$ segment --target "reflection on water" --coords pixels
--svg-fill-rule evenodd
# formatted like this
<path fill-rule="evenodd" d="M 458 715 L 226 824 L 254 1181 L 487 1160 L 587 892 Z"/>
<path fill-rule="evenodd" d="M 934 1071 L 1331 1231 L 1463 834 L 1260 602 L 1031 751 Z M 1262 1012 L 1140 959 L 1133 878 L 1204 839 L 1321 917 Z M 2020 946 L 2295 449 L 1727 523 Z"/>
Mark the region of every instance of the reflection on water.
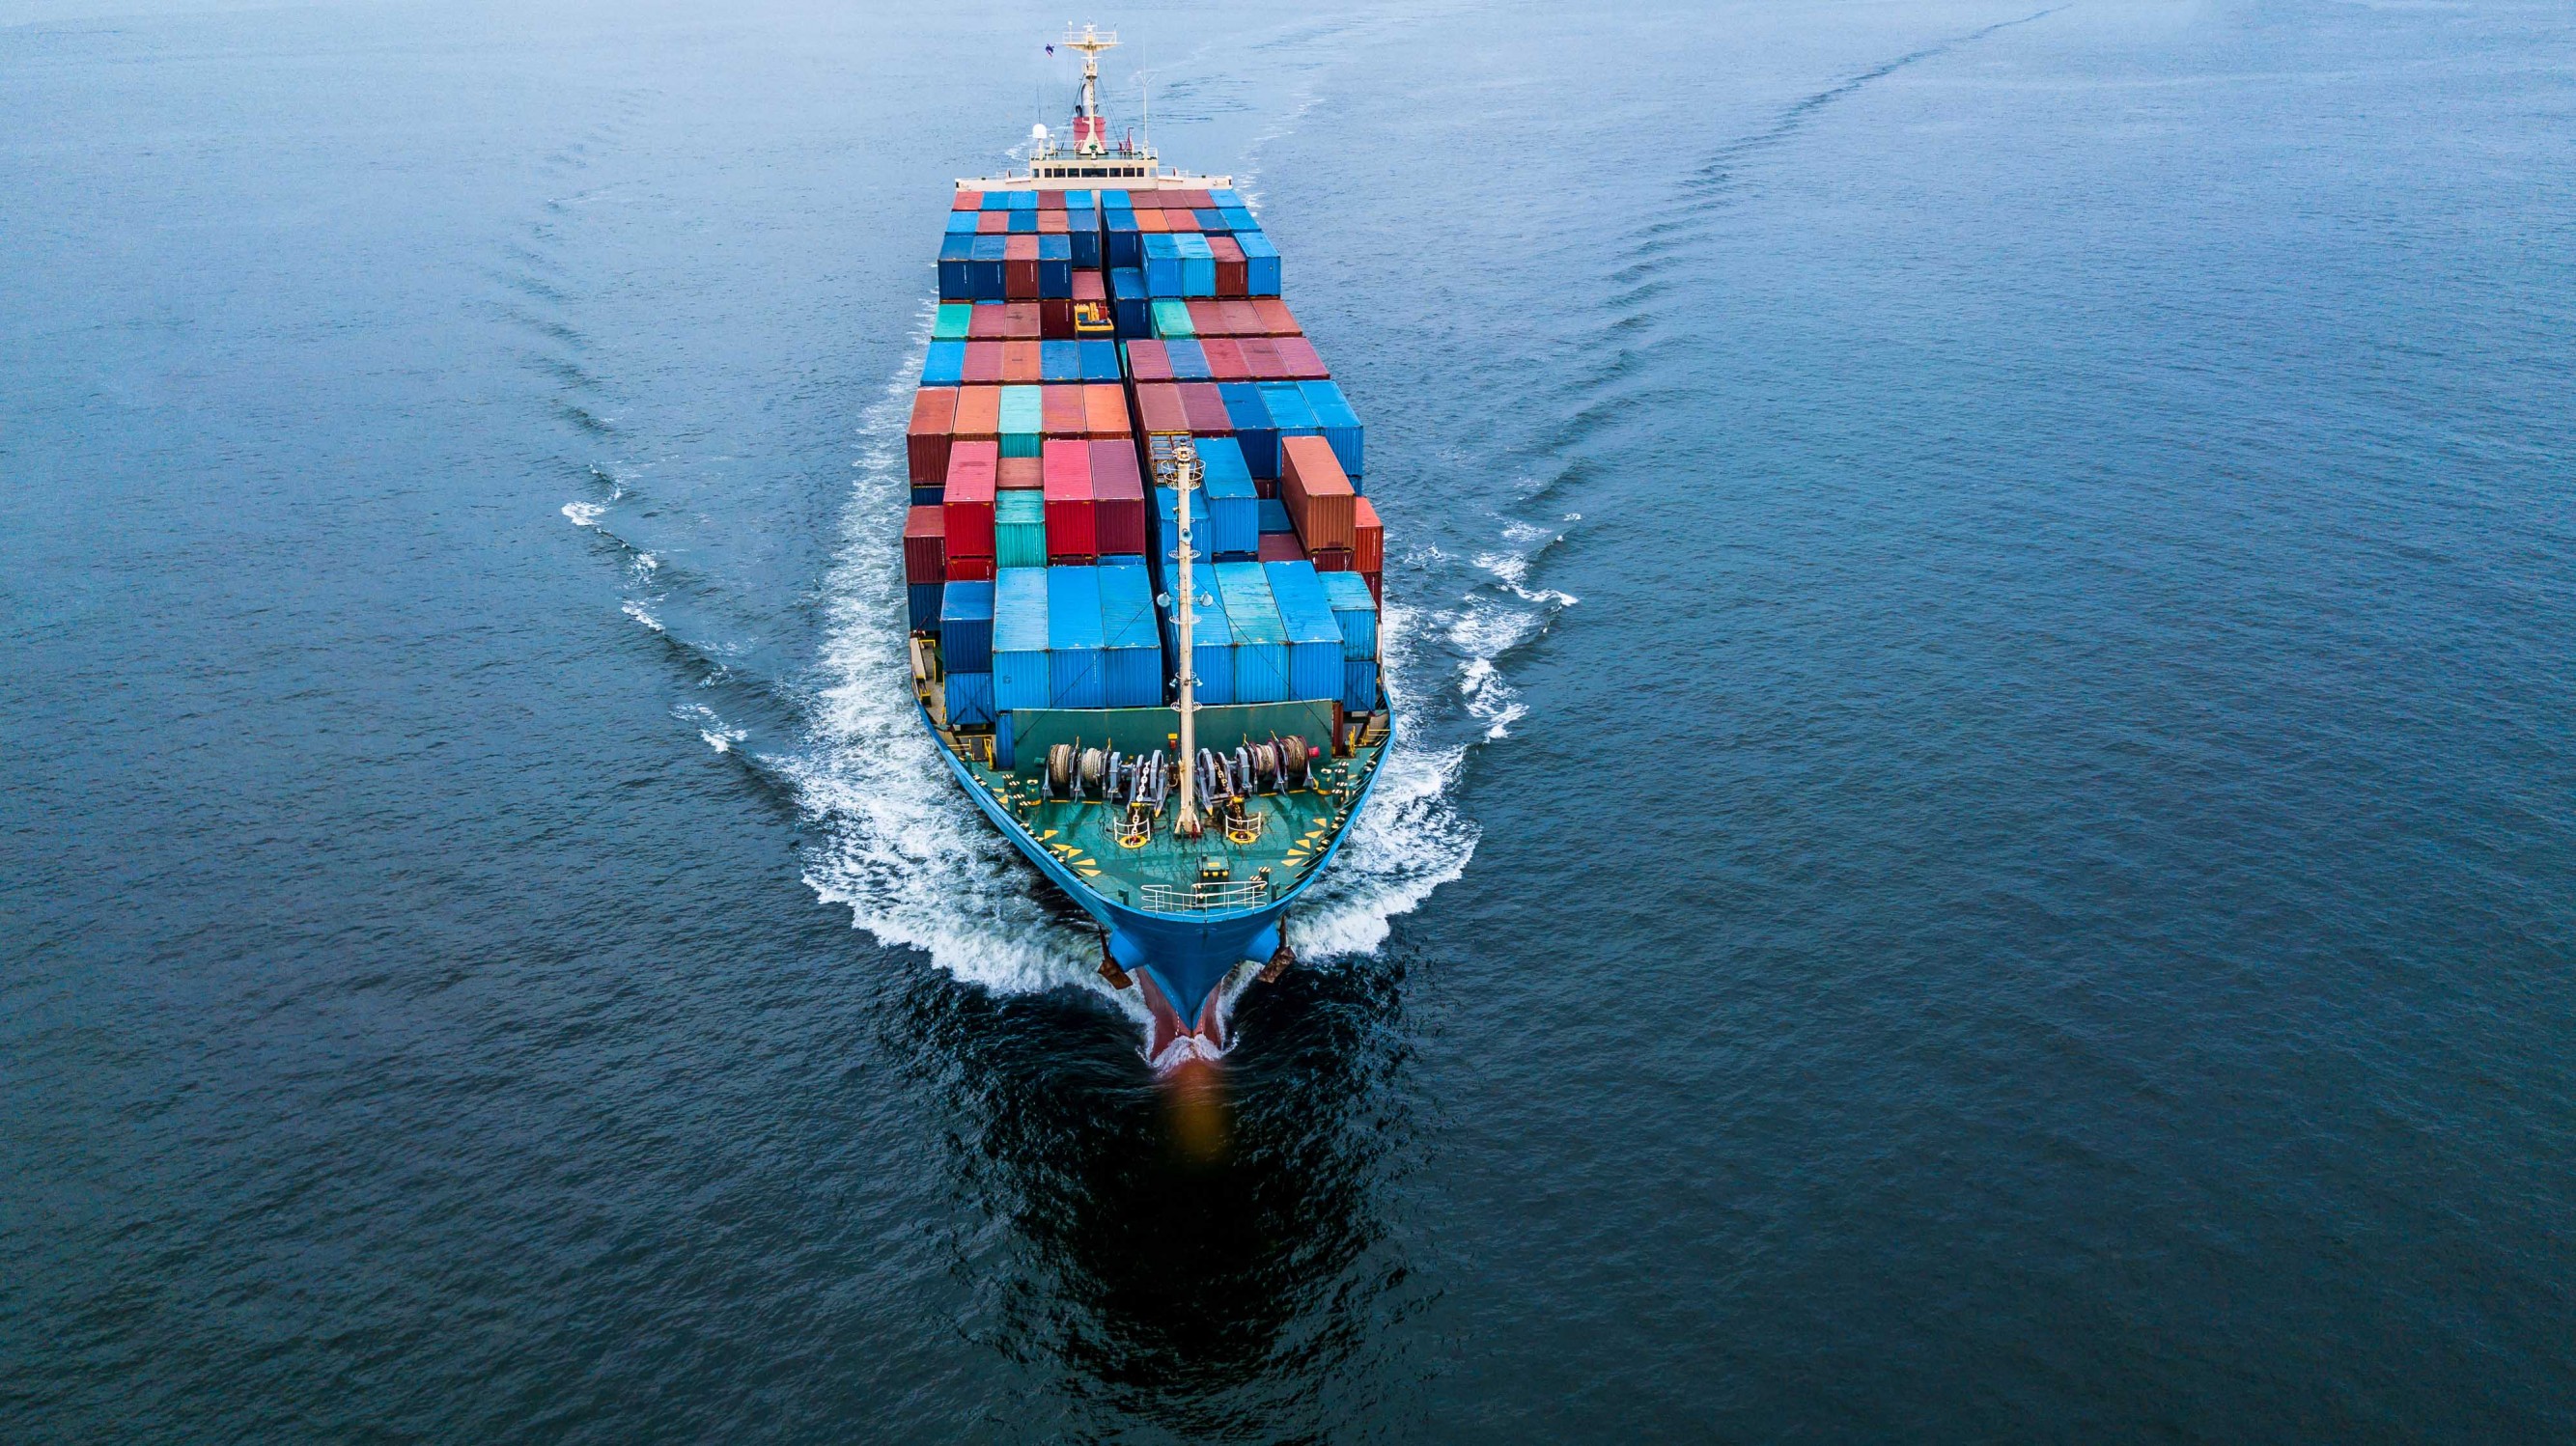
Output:
<path fill-rule="evenodd" d="M 979 1305 L 973 1330 L 1001 1355 L 1055 1378 L 1075 1411 L 1193 1436 L 1262 1439 L 1311 1433 L 1342 1381 L 1382 1376 L 1391 1320 L 1416 1304 L 1391 1217 L 1391 1183 L 1414 1163 L 1415 1111 L 1403 1084 L 1412 1046 L 1401 1030 L 1402 962 L 1387 960 L 1342 972 L 1297 971 L 1238 1002 L 1239 1045 L 1223 1064 L 1176 1084 L 1155 1082 L 1134 1050 L 1131 1021 L 1070 995 L 999 1000 L 941 985 L 918 994 L 922 1064 L 948 1075 L 958 1192 L 986 1229 L 985 1238 L 959 1238 L 958 1262 Z"/>

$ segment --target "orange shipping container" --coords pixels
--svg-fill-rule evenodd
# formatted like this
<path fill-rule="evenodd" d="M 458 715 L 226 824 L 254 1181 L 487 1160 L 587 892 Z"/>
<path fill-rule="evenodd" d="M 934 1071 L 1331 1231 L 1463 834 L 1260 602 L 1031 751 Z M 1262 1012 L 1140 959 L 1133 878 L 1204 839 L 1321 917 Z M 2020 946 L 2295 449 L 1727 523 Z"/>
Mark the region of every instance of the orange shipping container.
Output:
<path fill-rule="evenodd" d="M 1030 491 L 1041 490 L 1043 485 L 1042 459 L 1038 457 L 1012 457 L 1000 459 L 996 475 L 996 491 Z"/>
<path fill-rule="evenodd" d="M 1370 500 L 1363 496 L 1354 500 L 1354 562 L 1356 569 L 1369 577 L 1374 595 L 1377 589 L 1377 579 L 1383 568 L 1384 558 L 1384 536 L 1382 524 Z"/>
<path fill-rule="evenodd" d="M 1000 388 L 996 386 L 970 386 L 957 389 L 952 435 L 959 439 L 998 440 Z"/>
<path fill-rule="evenodd" d="M 1086 434 L 1095 438 L 1125 437 L 1130 435 L 1130 422 L 1123 388 L 1115 383 L 1094 383 L 1083 386 Z"/>
<path fill-rule="evenodd" d="M 918 390 L 907 434 L 908 470 L 911 483 L 935 486 L 944 480 L 951 448 L 950 441 L 959 395 L 958 388 L 931 387 Z"/>
<path fill-rule="evenodd" d="M 1037 339 L 1015 340 L 1001 342 L 1002 349 L 1000 381 L 1004 384 L 1015 385 L 1039 384 L 1042 380 L 1042 343 Z"/>
<path fill-rule="evenodd" d="M 1041 394 L 1042 410 L 1041 435 L 1050 438 L 1077 438 L 1085 436 L 1088 430 L 1085 388 L 1080 383 L 1056 383 L 1043 386 Z"/>
<path fill-rule="evenodd" d="M 1354 548 L 1356 494 L 1327 441 L 1316 435 L 1281 439 L 1280 498 L 1294 528 L 1308 551 Z"/>

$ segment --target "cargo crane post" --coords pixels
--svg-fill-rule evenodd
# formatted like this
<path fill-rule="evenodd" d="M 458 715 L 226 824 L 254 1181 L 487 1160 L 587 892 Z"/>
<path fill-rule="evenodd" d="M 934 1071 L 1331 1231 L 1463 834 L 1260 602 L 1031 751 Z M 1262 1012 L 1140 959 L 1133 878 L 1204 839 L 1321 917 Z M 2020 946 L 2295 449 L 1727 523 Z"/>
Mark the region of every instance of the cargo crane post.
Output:
<path fill-rule="evenodd" d="M 1172 449 L 1177 544 L 1175 591 L 1179 741 L 1179 809 L 1174 830 L 1182 836 L 1195 839 L 1203 835 L 1203 826 L 1196 803 L 1195 668 L 1194 638 L 1195 606 L 1194 555 L 1189 500 L 1203 473 L 1193 445 L 1184 439 Z"/>

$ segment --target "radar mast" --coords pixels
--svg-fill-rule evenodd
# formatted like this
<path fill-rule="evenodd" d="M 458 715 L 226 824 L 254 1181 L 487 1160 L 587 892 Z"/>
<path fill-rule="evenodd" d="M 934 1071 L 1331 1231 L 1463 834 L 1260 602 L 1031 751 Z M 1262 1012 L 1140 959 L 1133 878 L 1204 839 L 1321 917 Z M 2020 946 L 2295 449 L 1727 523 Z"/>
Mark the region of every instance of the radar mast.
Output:
<path fill-rule="evenodd" d="M 1105 123 L 1099 112 L 1096 93 L 1098 54 L 1119 44 L 1115 31 L 1103 34 L 1092 24 L 1085 24 L 1077 35 L 1068 23 L 1066 35 L 1058 44 L 1084 52 L 1085 56 L 1080 108 L 1075 120 L 1075 149 L 1079 155 L 1098 156 L 1106 153 Z"/>

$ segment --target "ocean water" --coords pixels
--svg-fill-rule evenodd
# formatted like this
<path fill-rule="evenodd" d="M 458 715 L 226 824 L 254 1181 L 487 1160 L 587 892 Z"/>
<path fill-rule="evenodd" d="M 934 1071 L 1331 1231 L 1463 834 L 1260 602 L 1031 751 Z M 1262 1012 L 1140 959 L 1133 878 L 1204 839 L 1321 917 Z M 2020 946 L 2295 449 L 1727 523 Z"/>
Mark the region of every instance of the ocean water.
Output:
<path fill-rule="evenodd" d="M 1290 298 L 1368 420 L 1405 745 L 1326 895 L 1294 924 L 1309 966 L 1246 996 L 1214 1113 L 1158 1091 L 1079 931 L 966 808 L 912 728 L 899 681 L 895 466 L 946 187 L 1063 110 L 1058 12 L 996 7 L 17 3 L 0 15 L 0 632 L 11 706 L 0 790 L 0 1437 L 12 1441 L 2563 1440 L 2576 1433 L 2576 443 L 2576 20 L 2563 4 L 1917 0 L 1573 6 L 1147 4 L 1116 14 L 1107 100 L 1180 163 L 1234 174 L 1286 254 Z"/>

